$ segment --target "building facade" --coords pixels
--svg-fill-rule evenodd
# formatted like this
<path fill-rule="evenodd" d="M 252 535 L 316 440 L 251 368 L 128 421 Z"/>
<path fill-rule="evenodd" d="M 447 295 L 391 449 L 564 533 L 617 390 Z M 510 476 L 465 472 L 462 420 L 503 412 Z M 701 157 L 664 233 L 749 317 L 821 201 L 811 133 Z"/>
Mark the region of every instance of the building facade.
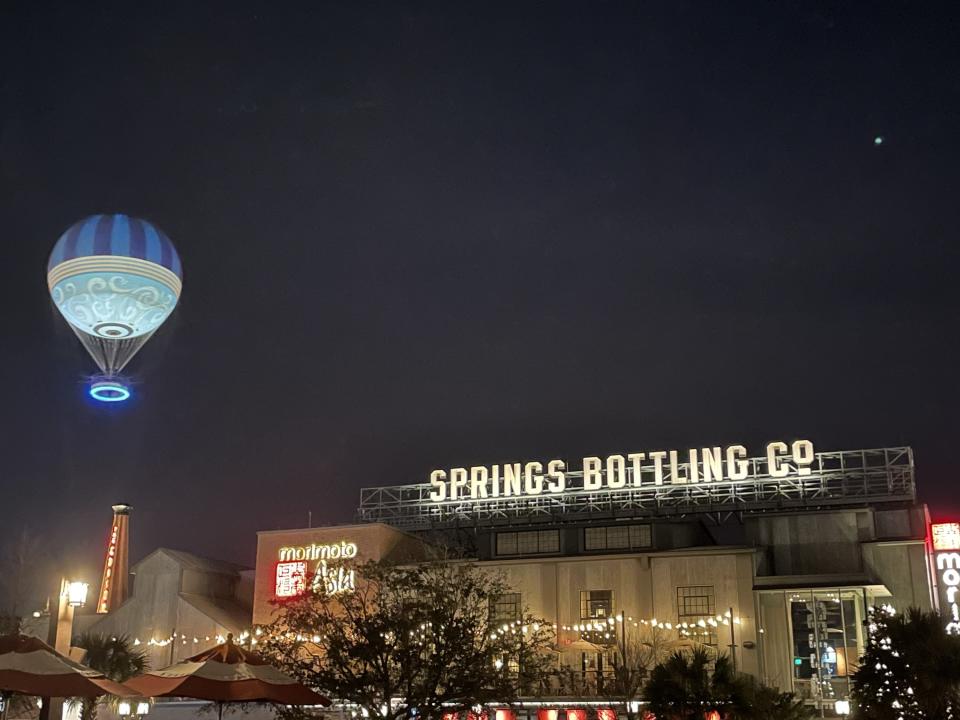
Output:
<path fill-rule="evenodd" d="M 253 572 L 244 567 L 167 548 L 159 548 L 132 567 L 132 594 L 118 607 L 107 614 L 77 615 L 74 625 L 75 636 L 86 632 L 111 636 L 125 636 L 140 650 L 144 652 L 151 668 L 161 668 L 192 656 L 220 642 L 230 633 L 239 636 L 250 628 L 253 587 Z"/>
<path fill-rule="evenodd" d="M 524 608 L 555 625 L 559 683 L 555 693 L 601 692 L 616 642 L 628 642 L 655 627 L 682 642 L 701 642 L 731 656 L 739 670 L 826 707 L 849 696 L 850 678 L 865 647 L 865 614 L 872 605 L 936 607 L 928 543 L 929 516 L 916 498 L 913 456 L 909 447 L 816 454 L 807 441 L 768 444 L 765 454 L 750 458 L 742 446 L 636 453 L 584 459 L 580 470 L 561 460 L 433 471 L 429 483 L 363 489 L 356 524 L 259 533 L 253 611 L 254 624 L 266 624 L 274 616 L 274 600 L 303 592 L 345 592 L 353 586 L 352 566 L 368 558 L 417 562 L 441 546 L 506 577 L 513 591 L 499 600 L 497 610 L 507 615 Z M 318 582 L 308 589 L 306 578 L 316 573 Z"/>

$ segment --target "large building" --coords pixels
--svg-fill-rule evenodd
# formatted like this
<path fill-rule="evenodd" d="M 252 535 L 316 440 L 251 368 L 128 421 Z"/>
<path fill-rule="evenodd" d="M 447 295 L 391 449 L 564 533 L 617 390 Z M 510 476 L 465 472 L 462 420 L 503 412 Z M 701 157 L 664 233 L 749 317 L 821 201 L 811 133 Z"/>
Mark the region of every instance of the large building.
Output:
<path fill-rule="evenodd" d="M 864 648 L 866 611 L 873 605 L 936 607 L 928 538 L 929 516 L 917 499 L 912 451 L 905 447 L 817 453 L 809 442 L 771 443 L 755 458 L 740 446 L 637 452 L 586 458 L 575 467 L 562 459 L 433 471 L 428 483 L 363 489 L 355 524 L 259 533 L 252 621 L 265 625 L 274 615 L 274 599 L 312 590 L 349 592 L 353 585 L 352 565 L 367 558 L 417 562 L 439 544 L 507 577 L 514 591 L 500 599 L 497 612 L 511 613 L 526 608 L 557 627 L 559 678 L 574 678 L 577 688 L 597 688 L 610 666 L 612 650 L 595 641 L 597 626 L 617 627 L 616 638 L 644 632 L 654 624 L 679 638 L 704 642 L 732 656 L 739 670 L 827 707 L 849 695 L 851 675 Z M 306 578 L 315 573 L 322 581 L 307 589 Z M 558 679 L 557 695 L 573 692 Z"/>
<path fill-rule="evenodd" d="M 132 593 L 121 605 L 107 614 L 77 615 L 74 630 L 77 635 L 86 632 L 111 636 L 125 636 L 146 655 L 151 668 L 161 668 L 189 657 L 224 640 L 229 633 L 238 636 L 250 628 L 253 573 L 248 568 L 167 548 L 159 548 L 131 568 L 133 578 Z"/>

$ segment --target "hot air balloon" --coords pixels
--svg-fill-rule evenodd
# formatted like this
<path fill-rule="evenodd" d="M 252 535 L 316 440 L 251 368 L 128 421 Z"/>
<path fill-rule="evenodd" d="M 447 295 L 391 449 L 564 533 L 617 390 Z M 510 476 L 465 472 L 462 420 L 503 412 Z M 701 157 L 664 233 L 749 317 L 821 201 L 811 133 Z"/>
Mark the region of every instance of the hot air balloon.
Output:
<path fill-rule="evenodd" d="M 93 215 L 74 224 L 59 238 L 50 255 L 47 277 L 50 294 L 57 308 L 99 367 L 102 375 L 94 379 L 89 391 L 92 398 L 100 401 L 115 402 L 126 400 L 131 391 L 118 377 L 120 372 L 172 312 L 179 298 L 182 286 L 182 270 L 179 257 L 169 238 L 150 222 L 120 214 L 108 215 Z"/>

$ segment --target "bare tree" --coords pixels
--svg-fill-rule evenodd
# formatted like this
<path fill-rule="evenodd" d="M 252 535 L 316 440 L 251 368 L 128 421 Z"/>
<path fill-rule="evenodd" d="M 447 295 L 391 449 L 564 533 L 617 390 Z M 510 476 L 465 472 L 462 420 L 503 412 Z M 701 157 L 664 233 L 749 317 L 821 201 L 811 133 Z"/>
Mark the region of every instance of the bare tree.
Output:
<path fill-rule="evenodd" d="M 406 568 L 371 562 L 356 568 L 356 589 L 339 593 L 309 592 L 279 605 L 279 618 L 265 629 L 258 646 L 273 662 L 302 681 L 336 699 L 356 704 L 371 718 L 398 720 L 416 715 L 427 720 L 437 720 L 443 713 L 461 711 L 475 704 L 512 703 L 526 690 L 535 687 L 550 660 L 548 649 L 553 629 L 525 613 L 511 621 L 495 617 L 492 606 L 508 589 L 504 581 L 467 563 L 433 562 Z"/>
<path fill-rule="evenodd" d="M 676 639 L 675 634 L 658 627 L 642 626 L 632 632 L 624 632 L 613 646 L 613 676 L 603 683 L 601 694 L 612 702 L 622 703 L 628 720 L 632 720 L 637 715 L 635 711 L 636 703 L 640 701 L 643 689 L 653 668 L 675 653 L 693 645 L 689 641 Z"/>

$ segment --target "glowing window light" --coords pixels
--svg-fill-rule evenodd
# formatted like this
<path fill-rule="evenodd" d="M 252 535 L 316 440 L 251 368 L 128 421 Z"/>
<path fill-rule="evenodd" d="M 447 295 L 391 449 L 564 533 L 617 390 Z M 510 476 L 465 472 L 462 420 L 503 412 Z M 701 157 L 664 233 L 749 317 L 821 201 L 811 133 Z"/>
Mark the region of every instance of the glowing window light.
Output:
<path fill-rule="evenodd" d="M 934 550 L 955 550 L 960 549 L 960 523 L 954 522 L 948 523 L 936 523 L 931 525 L 931 533 Z"/>
<path fill-rule="evenodd" d="M 122 402 L 130 398 L 131 394 L 130 390 L 121 383 L 113 381 L 100 381 L 92 384 L 89 389 L 89 394 L 91 398 L 100 402 Z"/>

